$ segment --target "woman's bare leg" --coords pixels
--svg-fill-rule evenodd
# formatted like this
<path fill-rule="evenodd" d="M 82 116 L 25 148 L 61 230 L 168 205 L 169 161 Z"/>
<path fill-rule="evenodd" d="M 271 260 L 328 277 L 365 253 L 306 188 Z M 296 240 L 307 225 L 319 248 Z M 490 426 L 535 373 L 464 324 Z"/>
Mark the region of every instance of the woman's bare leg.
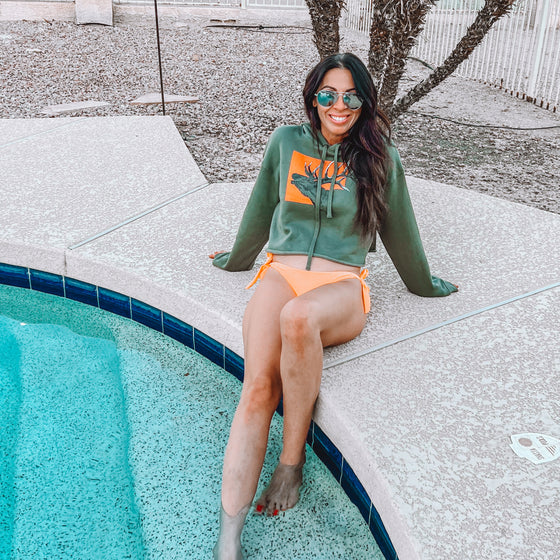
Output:
<path fill-rule="evenodd" d="M 246 514 L 255 494 L 266 451 L 270 422 L 282 394 L 282 384 L 280 376 L 280 355 L 281 351 L 280 314 L 285 304 L 295 296 L 290 287 L 276 271 L 270 269 L 259 283 L 244 315 L 243 332 L 245 355 L 245 376 L 240 400 L 233 420 L 224 460 L 222 490 L 222 525 L 218 542 L 214 550 L 214 558 L 222 560 L 235 560 L 242 558 L 240 548 L 240 535 Z"/>
<path fill-rule="evenodd" d="M 299 487 L 301 483 L 305 444 L 315 402 L 319 392 L 323 363 L 323 347 L 343 343 L 357 336 L 363 329 L 366 317 L 363 310 L 361 286 L 358 280 L 346 280 L 333 284 L 325 285 L 291 300 L 284 307 L 280 315 L 281 345 L 280 368 L 283 392 L 284 419 L 283 448 L 279 464 L 268 487 L 259 498 L 257 509 L 273 516 L 277 510 L 284 510 L 294 506 L 299 497 Z"/>

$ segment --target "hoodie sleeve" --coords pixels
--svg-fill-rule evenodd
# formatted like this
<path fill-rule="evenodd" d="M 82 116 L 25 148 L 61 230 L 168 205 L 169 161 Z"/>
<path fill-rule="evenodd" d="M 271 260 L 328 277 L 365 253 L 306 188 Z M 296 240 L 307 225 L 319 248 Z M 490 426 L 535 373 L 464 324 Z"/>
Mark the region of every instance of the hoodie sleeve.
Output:
<path fill-rule="evenodd" d="M 431 297 L 446 296 L 458 290 L 453 284 L 437 277 L 431 275 L 429 267 L 420 237 L 403 170 L 399 155 L 394 146 L 388 149 L 392 155 L 393 164 L 390 170 L 385 195 L 388 211 L 380 230 L 380 237 L 386 249 L 402 280 L 410 291 L 420 296 Z"/>
<path fill-rule="evenodd" d="M 252 268 L 258 255 L 268 240 L 273 213 L 279 201 L 279 157 L 276 137 L 273 133 L 267 146 L 259 174 L 247 204 L 231 251 L 216 255 L 212 261 L 213 265 L 228 271 L 239 271 L 248 270 Z"/>

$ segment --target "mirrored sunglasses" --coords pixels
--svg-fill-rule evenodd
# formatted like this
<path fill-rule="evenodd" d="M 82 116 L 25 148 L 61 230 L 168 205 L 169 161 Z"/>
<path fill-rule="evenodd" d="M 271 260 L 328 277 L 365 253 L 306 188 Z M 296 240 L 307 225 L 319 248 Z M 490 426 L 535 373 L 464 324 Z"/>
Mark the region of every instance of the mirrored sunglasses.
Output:
<path fill-rule="evenodd" d="M 335 104 L 340 96 L 342 96 L 343 102 L 348 109 L 355 110 L 359 109 L 362 105 L 362 99 L 355 93 L 341 92 L 337 92 L 330 90 L 321 90 L 315 94 L 317 101 L 317 103 L 323 107 L 330 107 Z"/>

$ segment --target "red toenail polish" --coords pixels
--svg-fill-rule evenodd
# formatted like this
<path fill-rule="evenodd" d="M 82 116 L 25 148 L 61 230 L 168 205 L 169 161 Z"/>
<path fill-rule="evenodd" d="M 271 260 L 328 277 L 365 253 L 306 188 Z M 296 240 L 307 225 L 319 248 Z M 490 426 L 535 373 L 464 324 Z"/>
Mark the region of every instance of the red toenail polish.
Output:
<path fill-rule="evenodd" d="M 259 504 L 259 505 L 256 506 L 256 511 L 260 513 L 263 511 L 263 506 Z"/>
<path fill-rule="evenodd" d="M 279 512 L 279 510 L 275 509 L 273 512 L 273 516 L 277 516 Z"/>

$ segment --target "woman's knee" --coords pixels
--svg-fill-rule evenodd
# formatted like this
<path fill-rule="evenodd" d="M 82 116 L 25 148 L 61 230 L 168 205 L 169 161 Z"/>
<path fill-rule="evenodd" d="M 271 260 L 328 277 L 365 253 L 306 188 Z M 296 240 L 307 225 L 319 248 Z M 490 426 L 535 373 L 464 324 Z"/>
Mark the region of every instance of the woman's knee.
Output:
<path fill-rule="evenodd" d="M 243 387 L 239 407 L 246 415 L 251 416 L 257 414 L 270 413 L 274 411 L 278 405 L 281 397 L 281 381 L 264 377 L 250 381 L 246 380 Z"/>
<path fill-rule="evenodd" d="M 305 299 L 296 298 L 289 301 L 283 308 L 280 315 L 280 328 L 283 341 L 306 341 L 319 335 L 319 329 L 314 312 L 314 306 L 313 302 Z"/>

